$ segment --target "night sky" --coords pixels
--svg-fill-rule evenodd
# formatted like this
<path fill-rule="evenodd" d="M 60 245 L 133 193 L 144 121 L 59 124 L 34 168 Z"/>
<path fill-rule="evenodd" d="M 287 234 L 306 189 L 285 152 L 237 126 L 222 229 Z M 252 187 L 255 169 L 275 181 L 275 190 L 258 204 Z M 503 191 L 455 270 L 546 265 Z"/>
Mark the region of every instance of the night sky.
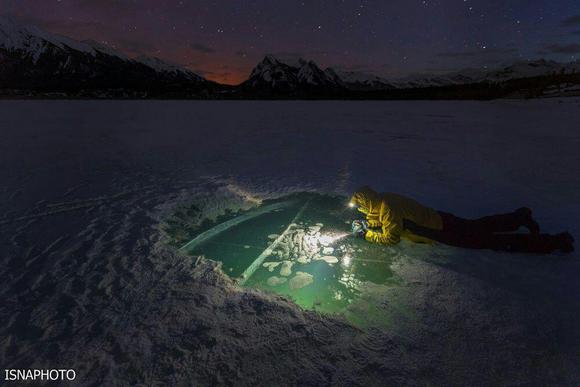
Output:
<path fill-rule="evenodd" d="M 318 1 L 234 0 L 212 1 L 136 0 L 0 0 L 0 12 L 51 31 L 79 39 L 90 39 L 103 42 L 132 56 L 145 54 L 183 65 L 210 79 L 226 83 L 238 83 L 245 80 L 253 67 L 267 52 L 285 58 L 299 56 L 314 60 L 321 66 L 332 66 L 338 69 L 368 72 L 383 76 L 395 77 L 417 72 L 442 72 L 469 67 L 493 67 L 520 59 L 525 60 L 543 57 L 564 61 L 580 58 L 580 0 L 446 0 Z"/>

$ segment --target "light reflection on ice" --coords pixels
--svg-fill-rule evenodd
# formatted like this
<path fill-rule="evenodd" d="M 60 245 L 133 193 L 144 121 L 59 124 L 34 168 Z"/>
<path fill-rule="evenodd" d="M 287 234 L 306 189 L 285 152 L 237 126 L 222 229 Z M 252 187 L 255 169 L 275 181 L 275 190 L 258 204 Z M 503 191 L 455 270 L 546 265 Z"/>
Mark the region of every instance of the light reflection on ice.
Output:
<path fill-rule="evenodd" d="M 275 261 L 265 262 L 261 265 L 271 272 L 278 270 L 276 274 L 268 279 L 267 284 L 271 286 L 277 286 L 283 283 L 280 277 L 290 278 L 288 283 L 291 290 L 301 289 L 315 282 L 316 273 L 304 273 L 299 267 L 306 265 L 314 261 L 320 261 L 330 266 L 340 262 L 343 267 L 348 267 L 352 259 L 350 255 L 350 249 L 345 245 L 336 246 L 337 242 L 349 235 L 347 232 L 323 231 L 324 224 L 307 225 L 300 223 L 291 225 L 287 233 L 279 240 L 277 245 L 269 251 L 270 258 Z M 293 268 L 296 264 L 299 270 L 293 273 Z M 349 281 L 348 286 L 353 287 L 355 282 Z M 267 237 L 272 240 L 275 235 L 272 234 Z"/>

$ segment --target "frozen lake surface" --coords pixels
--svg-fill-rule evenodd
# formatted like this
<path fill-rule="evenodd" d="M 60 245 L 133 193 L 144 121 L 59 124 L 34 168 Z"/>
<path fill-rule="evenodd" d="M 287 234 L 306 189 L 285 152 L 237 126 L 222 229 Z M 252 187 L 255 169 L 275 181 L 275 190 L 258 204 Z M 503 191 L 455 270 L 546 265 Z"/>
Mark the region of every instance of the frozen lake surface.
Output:
<path fill-rule="evenodd" d="M 187 209 L 192 225 L 236 209 L 248 209 L 263 201 L 302 191 L 347 195 L 360 185 L 408 195 L 434 208 L 468 217 L 512 210 L 523 205 L 531 207 L 545 232 L 569 231 L 580 241 L 580 99 L 523 101 L 459 102 L 380 102 L 0 101 L 0 363 L 5 368 L 74 368 L 82 385 L 182 384 L 351 384 L 576 385 L 580 377 L 580 254 L 543 256 L 462 250 L 443 246 L 398 245 L 390 269 L 398 283 L 366 289 L 378 311 L 363 315 L 371 328 L 361 330 L 344 319 L 305 310 L 275 294 L 237 287 L 210 261 L 181 253 L 169 245 L 165 224 L 179 209 Z"/>

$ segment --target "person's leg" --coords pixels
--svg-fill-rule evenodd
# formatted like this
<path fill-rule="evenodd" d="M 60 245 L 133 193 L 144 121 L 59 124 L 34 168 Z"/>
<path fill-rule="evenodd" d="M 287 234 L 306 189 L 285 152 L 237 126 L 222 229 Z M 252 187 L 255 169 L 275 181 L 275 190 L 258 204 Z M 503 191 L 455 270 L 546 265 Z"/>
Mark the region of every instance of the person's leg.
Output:
<path fill-rule="evenodd" d="M 555 235 L 547 234 L 493 234 L 483 233 L 477 234 L 459 233 L 455 233 L 443 231 L 436 233 L 431 233 L 430 238 L 441 243 L 457 247 L 475 249 L 488 249 L 500 251 L 546 254 L 559 250 L 566 253 L 574 251 L 573 238 L 570 234 L 566 232 Z"/>
<path fill-rule="evenodd" d="M 417 235 L 452 246 L 468 248 L 487 248 L 486 239 L 482 237 L 489 233 L 484 229 L 476 221 L 460 218 L 448 213 L 439 212 L 444 226 L 441 230 L 437 230 L 420 226 L 406 219 L 403 226 L 408 230 Z"/>
<path fill-rule="evenodd" d="M 530 232 L 535 234 L 539 233 L 539 226 L 532 216 L 532 212 L 529 208 L 523 207 L 511 213 L 494 215 L 493 215 L 471 220 L 473 229 L 478 229 L 482 231 L 490 233 L 501 232 L 512 232 L 517 231 L 521 226 L 528 228 Z"/>
<path fill-rule="evenodd" d="M 488 249 L 518 252 L 541 253 L 548 253 L 558 250 L 565 252 L 569 252 L 573 251 L 573 237 L 568 233 L 563 233 L 555 235 L 545 234 L 494 234 L 487 231 L 480 222 L 460 218 L 448 213 L 440 213 L 443 221 L 443 230 L 436 230 L 422 227 L 410 222 L 405 222 L 405 228 L 418 235 L 426 237 L 444 244 L 458 247 L 476 249 Z"/>
<path fill-rule="evenodd" d="M 447 233 L 455 234 L 458 233 L 476 233 L 485 231 L 481 227 L 481 225 L 477 221 L 463 218 L 454 215 L 450 213 L 442 212 L 438 212 L 441 217 L 443 225 L 443 230 Z"/>

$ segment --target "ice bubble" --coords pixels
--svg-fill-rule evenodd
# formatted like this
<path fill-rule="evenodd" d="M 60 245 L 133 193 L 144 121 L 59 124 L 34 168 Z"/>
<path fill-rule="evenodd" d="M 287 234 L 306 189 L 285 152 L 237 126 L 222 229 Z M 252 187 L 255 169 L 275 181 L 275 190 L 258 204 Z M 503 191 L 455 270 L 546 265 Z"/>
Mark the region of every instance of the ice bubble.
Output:
<path fill-rule="evenodd" d="M 267 238 L 274 240 L 278 238 L 280 236 L 277 234 L 271 234 L 267 236 L 269 237 Z"/>
<path fill-rule="evenodd" d="M 283 262 L 265 262 L 264 264 L 263 262 L 263 267 L 267 267 L 270 272 L 274 271 L 275 268 Z"/>
<path fill-rule="evenodd" d="M 252 247 L 248 245 L 244 245 L 244 249 L 248 249 Z"/>
<path fill-rule="evenodd" d="M 287 278 L 282 277 L 282 278 L 274 276 L 271 276 L 273 277 L 268 278 L 267 283 L 270 286 L 275 287 L 273 286 L 278 286 L 285 283 L 287 280 Z"/>
<path fill-rule="evenodd" d="M 302 288 L 311 284 L 314 282 L 314 278 L 311 274 L 303 272 L 298 271 L 294 277 L 290 279 L 289 284 L 289 288 L 292 290 L 296 290 Z"/>
<path fill-rule="evenodd" d="M 280 275 L 285 276 L 290 276 L 292 272 L 291 269 L 294 263 L 291 261 L 287 261 L 289 260 L 282 262 L 282 266 L 280 271 Z"/>

